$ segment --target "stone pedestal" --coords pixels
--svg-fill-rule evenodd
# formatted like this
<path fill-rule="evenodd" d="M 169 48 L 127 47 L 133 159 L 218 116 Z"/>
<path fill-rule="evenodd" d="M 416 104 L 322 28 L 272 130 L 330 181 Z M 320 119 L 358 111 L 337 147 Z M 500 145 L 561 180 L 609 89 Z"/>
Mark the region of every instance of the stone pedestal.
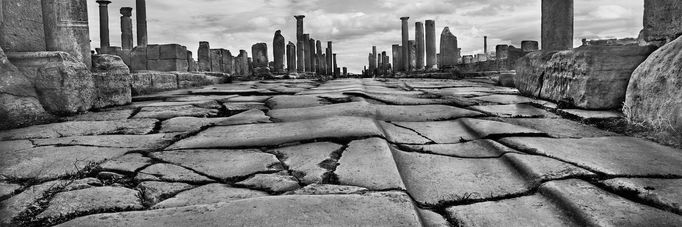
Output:
<path fill-rule="evenodd" d="M 542 50 L 546 51 L 559 50 L 567 50 L 572 49 L 573 45 L 574 25 L 574 0 L 542 0 L 542 29 L 541 27 L 542 35 Z"/>
<path fill-rule="evenodd" d="M 120 17 L 121 21 L 121 35 L 122 49 L 125 50 L 132 50 L 133 46 L 133 36 L 132 17 L 131 19 L 132 13 L 132 8 L 130 7 L 123 7 L 119 10 L 122 16 Z"/>
<path fill-rule="evenodd" d="M 435 21 L 433 20 L 426 20 L 425 29 L 425 36 L 426 58 L 426 68 L 429 69 L 433 69 L 437 67 L 436 54 L 437 54 L 436 49 L 436 40 L 435 25 Z M 396 68 L 395 64 L 393 68 Z"/>
<path fill-rule="evenodd" d="M 405 71 L 409 71 L 410 67 L 409 53 L 409 32 L 408 23 L 409 17 L 400 17 L 401 21 L 402 39 L 402 43 L 403 51 L 402 55 L 403 69 Z"/>
<path fill-rule="evenodd" d="M 416 22 L 415 25 L 415 38 L 417 47 L 416 50 L 416 69 L 418 70 L 422 70 L 424 69 L 425 45 L 424 28 L 424 24 L 421 22 Z"/>
<path fill-rule="evenodd" d="M 283 73 L 284 71 L 284 59 L 286 50 L 284 37 L 281 35 L 281 31 L 277 30 L 275 33 L 273 40 L 273 49 L 274 65 L 273 72 L 278 73 Z"/>
<path fill-rule="evenodd" d="M 296 72 L 296 54 L 297 54 L 296 50 L 296 46 L 294 43 L 290 42 L 287 45 L 286 55 L 287 57 L 287 72 L 290 73 Z"/>
<path fill-rule="evenodd" d="M 99 5 L 99 10 L 100 32 L 100 47 L 105 48 L 103 47 L 108 47 L 110 46 L 109 27 L 109 23 L 108 6 L 111 2 L 112 1 L 104 0 L 98 0 L 96 1 Z"/>
<path fill-rule="evenodd" d="M 88 21 L 87 4 L 87 0 L 41 0 L 46 47 L 47 51 L 63 51 L 70 54 L 73 57 L 84 64 L 89 69 L 92 64 Z"/>
<path fill-rule="evenodd" d="M 198 57 L 199 71 L 211 71 L 211 65 L 210 50 L 210 46 L 209 42 L 203 41 L 201 41 L 199 45 L 198 52 Z"/>
<path fill-rule="evenodd" d="M 146 0 L 136 0 L 136 12 L 137 34 L 137 45 L 140 46 L 147 46 L 148 43 L 147 28 L 146 3 Z"/>
<path fill-rule="evenodd" d="M 440 57 L 441 69 L 446 69 L 455 67 L 459 58 L 459 52 L 457 40 L 457 37 L 450 32 L 449 27 L 445 27 L 441 35 L 440 52 Z"/>

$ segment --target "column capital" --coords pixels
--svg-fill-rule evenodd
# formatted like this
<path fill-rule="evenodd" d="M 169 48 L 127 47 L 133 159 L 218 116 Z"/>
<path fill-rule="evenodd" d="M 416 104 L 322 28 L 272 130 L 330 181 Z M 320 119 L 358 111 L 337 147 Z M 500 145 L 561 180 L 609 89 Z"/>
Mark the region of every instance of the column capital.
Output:
<path fill-rule="evenodd" d="M 131 17 L 132 16 L 132 12 L 133 8 L 131 7 L 124 7 L 120 8 L 120 11 L 121 15 L 128 17 Z"/>
<path fill-rule="evenodd" d="M 112 2 L 108 0 L 97 0 L 96 2 L 100 4 L 100 6 L 106 6 Z"/>
<path fill-rule="evenodd" d="M 298 20 L 303 20 L 301 19 L 305 18 L 305 15 L 295 15 L 297 16 L 293 16 Z"/>
<path fill-rule="evenodd" d="M 399 19 L 403 20 L 407 20 L 410 18 L 408 17 L 402 17 Z"/>

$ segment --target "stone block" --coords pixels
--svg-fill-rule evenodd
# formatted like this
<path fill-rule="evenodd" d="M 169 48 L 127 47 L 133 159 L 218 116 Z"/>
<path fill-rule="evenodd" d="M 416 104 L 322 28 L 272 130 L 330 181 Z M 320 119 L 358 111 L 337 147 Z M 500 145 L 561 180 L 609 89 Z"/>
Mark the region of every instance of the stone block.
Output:
<path fill-rule="evenodd" d="M 178 88 L 177 79 L 177 75 L 173 74 L 174 73 L 158 72 L 152 72 L 152 88 L 159 91 L 164 90 L 171 90 L 176 89 Z"/>
<path fill-rule="evenodd" d="M 167 72 L 175 71 L 186 72 L 188 71 L 188 64 L 187 60 L 181 59 L 166 59 L 162 60 L 148 60 L 148 70 Z"/>
<path fill-rule="evenodd" d="M 223 65 L 222 60 L 222 51 L 219 49 L 211 49 L 210 52 L 210 57 L 211 65 L 210 63 L 211 68 L 210 72 L 221 72 L 223 71 L 222 66 Z"/>
<path fill-rule="evenodd" d="M 133 73 L 131 77 L 132 78 L 131 83 L 132 95 L 138 95 L 147 94 L 162 91 L 178 89 L 177 75 L 173 73 L 167 72 L 147 71 L 141 72 Z"/>
<path fill-rule="evenodd" d="M 584 46 L 569 51 L 551 52 L 539 51 L 533 52 L 520 59 L 517 63 L 515 84 L 521 93 L 528 96 L 560 102 L 583 109 L 610 109 L 619 108 L 624 101 L 626 89 L 632 73 L 653 51 L 655 47 L 632 45 L 606 45 L 598 46 L 594 45 Z"/>
<path fill-rule="evenodd" d="M 175 75 L 176 73 L 177 78 L 178 88 L 186 88 L 202 86 L 207 85 L 215 84 L 213 80 L 209 77 L 213 77 L 204 74 L 196 73 L 192 73 L 174 72 Z"/>
<path fill-rule="evenodd" d="M 40 102 L 47 111 L 53 114 L 60 115 L 68 115 L 86 111 L 90 109 L 96 96 L 95 85 L 90 71 L 87 66 L 80 61 L 65 52 L 58 52 L 22 52 L 10 53 L 7 55 L 10 61 L 34 81 Z"/>
<path fill-rule="evenodd" d="M 0 3 L 0 32 L 0 47 L 8 52 L 26 52 L 45 51 L 46 47 L 41 2 L 37 0 L 2 0 Z"/>
<path fill-rule="evenodd" d="M 106 107 L 124 105 L 132 102 L 131 79 L 130 70 L 120 57 L 113 55 L 93 55 L 93 77 L 97 94 L 97 96 L 93 104 L 93 108 L 98 109 Z"/>
<path fill-rule="evenodd" d="M 156 60 L 160 59 L 160 46 L 158 45 L 149 45 L 146 47 L 147 55 L 147 60 Z"/>
<path fill-rule="evenodd" d="M 186 60 L 187 58 L 187 48 L 178 44 L 167 44 L 165 45 L 160 45 L 159 48 L 159 59 L 166 60 L 175 59 L 179 59 Z"/>
<path fill-rule="evenodd" d="M 146 94 L 151 93 L 153 92 L 152 87 L 152 74 L 147 72 L 142 72 L 144 73 L 132 73 L 131 76 L 131 83 L 130 81 L 132 95 L 134 96 Z"/>
<path fill-rule="evenodd" d="M 681 35 L 682 35 L 682 2 L 678 0 L 644 0 L 644 23 L 643 38 L 647 41 L 660 41 L 673 40 Z"/>
<path fill-rule="evenodd" d="M 147 51 L 145 47 L 134 47 L 131 53 L 131 60 L 129 64 L 130 70 L 134 72 L 136 71 L 147 70 Z"/>
<path fill-rule="evenodd" d="M 663 46 L 646 59 L 634 72 L 628 86 L 625 101 L 624 113 L 630 121 L 638 123 L 645 123 L 650 126 L 669 132 L 670 134 L 679 136 L 682 131 L 682 70 L 682 40 L 682 36 Z"/>

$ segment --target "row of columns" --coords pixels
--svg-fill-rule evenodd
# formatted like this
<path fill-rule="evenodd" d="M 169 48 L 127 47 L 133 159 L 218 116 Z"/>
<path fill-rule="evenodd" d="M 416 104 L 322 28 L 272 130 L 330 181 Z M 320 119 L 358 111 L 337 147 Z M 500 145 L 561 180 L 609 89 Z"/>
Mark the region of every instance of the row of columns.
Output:
<path fill-rule="evenodd" d="M 315 72 L 319 74 L 332 75 L 338 75 L 340 71 L 337 66 L 335 53 L 333 53 L 332 42 L 328 41 L 325 51 L 322 50 L 322 41 L 318 40 L 312 39 L 309 34 L 304 33 L 304 15 L 297 15 L 293 17 L 296 19 L 296 31 L 297 41 L 295 45 L 290 42 L 289 45 L 291 47 L 292 55 L 287 54 L 288 72 L 293 73 L 295 69 L 298 72 Z"/>
<path fill-rule="evenodd" d="M 103 49 L 110 47 L 109 19 L 108 6 L 112 1 L 106 0 L 98 0 L 96 1 L 99 5 L 100 47 Z M 133 46 L 132 23 L 132 8 L 128 7 L 123 7 L 120 9 L 121 17 L 121 34 L 122 50 L 132 50 Z M 146 9 L 146 0 L 136 0 L 136 11 L 137 33 L 137 46 L 148 46 L 147 32 Z"/>

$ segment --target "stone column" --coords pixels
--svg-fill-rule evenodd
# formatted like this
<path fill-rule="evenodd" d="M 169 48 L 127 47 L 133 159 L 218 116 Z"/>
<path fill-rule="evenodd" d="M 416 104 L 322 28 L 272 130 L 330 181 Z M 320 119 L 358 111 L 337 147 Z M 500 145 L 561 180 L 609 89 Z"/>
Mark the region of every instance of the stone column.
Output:
<path fill-rule="evenodd" d="M 378 67 L 377 66 L 377 59 L 378 61 L 377 54 L 377 50 L 376 46 L 372 46 L 371 61 L 368 63 L 370 63 L 369 67 L 370 69 L 370 73 L 371 75 L 375 75 Z"/>
<path fill-rule="evenodd" d="M 332 41 L 328 41 L 327 46 L 327 50 L 326 54 L 327 58 L 327 73 L 328 75 L 332 75 L 333 73 L 333 59 L 332 55 L 333 55 Z"/>
<path fill-rule="evenodd" d="M 415 38 L 417 47 L 416 52 L 416 69 L 418 70 L 422 70 L 424 69 L 425 47 L 424 26 L 425 25 L 421 22 L 416 22 L 415 25 Z"/>
<path fill-rule="evenodd" d="M 402 25 L 401 27 L 402 33 L 402 42 L 403 50 L 402 57 L 403 67 L 403 71 L 409 71 L 410 67 L 409 52 L 409 32 L 408 23 L 409 17 L 400 17 Z"/>
<path fill-rule="evenodd" d="M 317 68 L 317 73 L 319 74 L 323 74 L 323 69 L 324 61 L 325 61 L 322 56 L 323 56 L 321 42 L 322 41 L 318 40 L 316 42 L 316 53 L 317 59 L 316 57 L 318 67 Z"/>
<path fill-rule="evenodd" d="M 342 75 L 345 77 L 348 75 L 347 71 L 347 67 L 343 67 L 342 69 L 343 73 Z"/>
<path fill-rule="evenodd" d="M 416 68 L 416 51 L 417 47 L 416 42 L 415 40 L 409 40 L 408 42 L 409 48 L 408 46 L 409 52 L 409 71 L 414 71 Z"/>
<path fill-rule="evenodd" d="M 304 32 L 304 24 L 303 19 L 306 17 L 303 15 L 298 15 L 293 17 L 296 19 L 296 37 L 297 43 L 296 41 L 297 51 L 297 64 L 298 72 L 302 72 L 305 71 L 305 45 L 302 45 Z"/>
<path fill-rule="evenodd" d="M 304 50 L 304 66 L 305 72 L 310 72 L 311 70 L 311 51 L 309 41 L 310 43 L 310 35 L 308 34 L 304 34 L 301 41 L 303 42 Z"/>
<path fill-rule="evenodd" d="M 310 69 L 307 71 L 311 72 L 315 72 L 316 70 L 317 65 L 316 64 L 316 50 L 315 43 L 316 43 L 314 39 L 310 38 L 308 41 L 308 45 L 307 48 L 309 49 L 310 61 Z"/>
<path fill-rule="evenodd" d="M 209 42 L 205 41 L 201 41 L 199 44 L 199 47 L 197 52 L 198 54 L 199 71 L 211 71 L 211 65 L 210 50 L 210 46 Z"/>
<path fill-rule="evenodd" d="M 147 46 L 148 42 L 147 29 L 146 4 L 146 0 L 136 0 L 136 12 L 137 34 L 137 45 L 140 46 Z"/>
<path fill-rule="evenodd" d="M 393 71 L 397 71 L 400 64 L 399 63 L 399 59 L 401 55 L 399 51 L 401 47 L 400 46 L 400 45 L 395 44 L 393 45 L 392 46 L 392 59 Z"/>
<path fill-rule="evenodd" d="M 281 30 L 277 30 L 275 33 L 273 40 L 273 55 L 274 65 L 273 72 L 278 73 L 283 73 L 284 71 L 283 66 L 284 68 L 284 56 L 286 51 L 285 48 L 285 39 L 281 34 Z"/>
<path fill-rule="evenodd" d="M 99 0 L 95 1 L 99 4 L 99 11 L 100 33 L 100 47 L 102 50 L 106 52 L 106 48 L 110 46 L 109 22 L 108 8 L 108 4 L 112 3 L 110 2 L 112 1 L 104 0 Z"/>
<path fill-rule="evenodd" d="M 487 58 L 488 52 L 488 46 L 487 41 L 488 37 L 486 36 L 484 36 L 484 53 L 486 56 Z"/>
<path fill-rule="evenodd" d="M 328 65 L 327 67 L 327 62 L 326 58 L 327 60 L 326 54 L 322 54 L 321 57 L 322 68 L 322 72 L 320 72 L 324 75 L 327 75 L 327 71 Z"/>
<path fill-rule="evenodd" d="M 132 50 L 134 44 L 133 43 L 133 39 L 132 20 L 131 15 L 132 17 L 132 8 L 130 7 L 123 7 L 120 9 L 121 17 L 121 35 L 122 49 L 125 50 Z"/>
<path fill-rule="evenodd" d="M 455 67 L 459 56 L 458 52 L 458 48 L 457 37 L 450 32 L 449 27 L 445 27 L 441 35 L 440 52 L 440 58 L 441 58 L 440 62 L 442 66 L 441 69 L 446 69 Z"/>
<path fill-rule="evenodd" d="M 337 59 L 337 54 L 335 53 L 333 53 L 333 58 L 332 56 L 333 64 L 333 69 L 334 73 L 333 74 L 335 77 L 338 76 L 338 72 Z"/>
<path fill-rule="evenodd" d="M 288 73 L 292 73 L 295 72 L 296 68 L 296 46 L 294 43 L 290 42 L 287 45 L 287 54 L 286 52 L 287 60 L 287 71 Z"/>
<path fill-rule="evenodd" d="M 429 69 L 433 69 L 437 67 L 436 54 L 437 54 L 436 47 L 435 21 L 433 20 L 426 20 L 425 27 L 425 36 L 426 58 L 426 68 Z M 395 65 L 394 68 L 396 67 Z"/>
<path fill-rule="evenodd" d="M 87 0 L 41 0 L 46 47 L 47 51 L 63 51 L 68 53 L 75 58 L 82 62 L 90 69 L 92 64 L 91 57 L 91 50 L 89 32 L 87 5 Z"/>
<path fill-rule="evenodd" d="M 539 50 L 539 46 L 537 41 L 535 41 L 524 40 L 521 45 L 522 47 L 523 52 L 531 52 Z"/>
<path fill-rule="evenodd" d="M 565 50 L 572 49 L 573 45 L 574 25 L 574 0 L 542 0 L 542 35 L 541 39 L 542 45 L 542 50 Z"/>

